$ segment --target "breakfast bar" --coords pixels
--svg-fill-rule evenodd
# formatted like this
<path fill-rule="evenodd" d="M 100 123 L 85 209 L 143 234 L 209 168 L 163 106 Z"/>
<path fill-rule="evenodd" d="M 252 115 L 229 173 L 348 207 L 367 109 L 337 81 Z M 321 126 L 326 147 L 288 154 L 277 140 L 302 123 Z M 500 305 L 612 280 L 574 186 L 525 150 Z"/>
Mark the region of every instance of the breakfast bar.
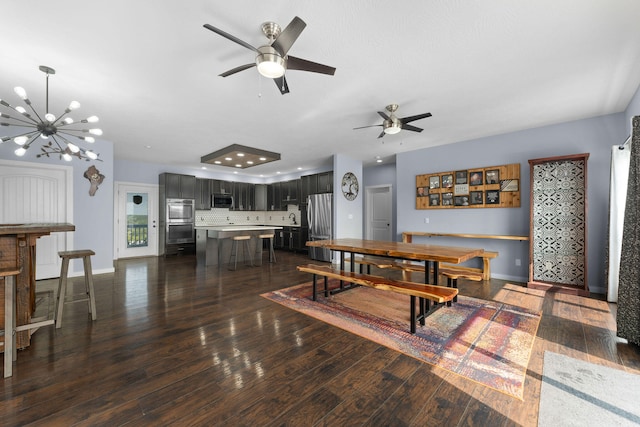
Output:
<path fill-rule="evenodd" d="M 220 266 L 228 262 L 231 253 L 232 243 L 231 239 L 236 236 L 244 235 L 250 237 L 250 241 L 249 245 L 251 254 L 261 254 L 262 243 L 258 236 L 267 233 L 284 228 L 282 226 L 262 225 L 232 225 L 214 226 L 196 226 L 196 247 L 197 261 L 198 265 L 215 266 Z M 242 253 L 242 257 L 238 258 L 238 262 L 245 260 L 247 254 Z"/>
<path fill-rule="evenodd" d="M 0 268 L 21 268 L 21 272 L 16 276 L 15 285 L 15 292 L 16 304 L 15 311 L 16 321 L 15 325 L 19 327 L 31 323 L 31 317 L 35 309 L 36 252 L 36 243 L 38 238 L 54 232 L 66 232 L 75 230 L 75 225 L 67 223 L 29 223 L 25 224 L 0 224 Z M 30 333 L 28 329 L 16 333 L 16 348 L 24 348 L 30 345 Z M 0 294 L 5 300 L 4 283 L 0 283 Z M 4 304 L 0 304 L 0 319 L 4 319 Z M 2 320 L 2 329 L 4 329 L 4 320 Z"/>

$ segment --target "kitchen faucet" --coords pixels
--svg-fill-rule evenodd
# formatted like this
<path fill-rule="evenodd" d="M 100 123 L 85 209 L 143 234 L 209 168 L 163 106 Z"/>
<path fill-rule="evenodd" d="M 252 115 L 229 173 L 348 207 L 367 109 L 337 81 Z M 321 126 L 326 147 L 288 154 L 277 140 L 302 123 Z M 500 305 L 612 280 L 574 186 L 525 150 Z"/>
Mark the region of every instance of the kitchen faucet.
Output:
<path fill-rule="evenodd" d="M 289 219 L 292 219 L 294 225 L 298 224 L 296 222 L 296 220 L 295 213 L 292 212 L 291 214 L 290 212 Z"/>

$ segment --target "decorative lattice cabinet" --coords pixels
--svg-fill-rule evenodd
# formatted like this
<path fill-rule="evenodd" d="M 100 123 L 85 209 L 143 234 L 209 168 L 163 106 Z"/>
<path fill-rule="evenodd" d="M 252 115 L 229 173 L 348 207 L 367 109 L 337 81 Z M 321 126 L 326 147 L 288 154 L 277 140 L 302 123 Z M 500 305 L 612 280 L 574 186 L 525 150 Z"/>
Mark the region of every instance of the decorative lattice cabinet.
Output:
<path fill-rule="evenodd" d="M 583 295 L 589 295 L 587 283 L 587 167 L 588 153 L 530 160 L 530 240 L 529 287 Z"/>

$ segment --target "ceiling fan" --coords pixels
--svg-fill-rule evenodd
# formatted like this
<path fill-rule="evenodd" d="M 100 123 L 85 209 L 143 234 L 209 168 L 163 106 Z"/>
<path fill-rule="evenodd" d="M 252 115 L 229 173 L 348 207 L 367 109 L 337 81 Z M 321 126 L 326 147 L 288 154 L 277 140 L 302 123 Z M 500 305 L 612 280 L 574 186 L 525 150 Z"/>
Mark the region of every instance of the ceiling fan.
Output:
<path fill-rule="evenodd" d="M 379 126 L 383 126 L 383 130 L 377 138 L 381 138 L 386 134 L 394 134 L 399 133 L 402 129 L 417 132 L 422 132 L 423 129 L 409 124 L 407 123 L 432 116 L 432 113 L 425 113 L 404 118 L 396 117 L 395 114 L 399 106 L 398 104 L 391 104 L 386 106 L 386 110 L 390 113 L 389 115 L 379 111 L 378 114 L 384 119 L 382 124 L 353 128 L 356 129 L 360 129 Z"/>
<path fill-rule="evenodd" d="M 260 74 L 268 78 L 272 78 L 283 95 L 290 92 L 284 75 L 286 70 L 299 70 L 331 75 L 335 74 L 335 68 L 287 55 L 289 50 L 306 26 L 305 22 L 296 15 L 283 31 L 278 24 L 271 22 L 264 22 L 261 27 L 264 34 L 269 40 L 268 44 L 256 48 L 232 35 L 209 24 L 204 24 L 204 27 L 256 53 L 255 62 L 238 66 L 219 75 L 225 77 L 256 66 Z"/>

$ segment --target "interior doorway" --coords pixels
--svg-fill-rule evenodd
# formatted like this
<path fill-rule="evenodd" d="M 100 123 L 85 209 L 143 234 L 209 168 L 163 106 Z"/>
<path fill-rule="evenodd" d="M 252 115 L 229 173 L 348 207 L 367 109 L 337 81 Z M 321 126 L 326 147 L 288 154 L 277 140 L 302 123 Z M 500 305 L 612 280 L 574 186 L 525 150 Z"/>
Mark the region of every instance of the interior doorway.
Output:
<path fill-rule="evenodd" d="M 366 205 L 365 210 L 365 239 L 372 240 L 393 241 L 393 227 L 392 196 L 392 189 L 391 185 L 365 187 L 365 201 Z"/>
<path fill-rule="evenodd" d="M 126 183 L 117 183 L 115 194 L 115 212 L 114 217 L 116 222 L 114 226 L 115 234 L 114 246 L 115 250 L 114 259 L 149 256 L 158 256 L 158 250 L 158 185 Z"/>

